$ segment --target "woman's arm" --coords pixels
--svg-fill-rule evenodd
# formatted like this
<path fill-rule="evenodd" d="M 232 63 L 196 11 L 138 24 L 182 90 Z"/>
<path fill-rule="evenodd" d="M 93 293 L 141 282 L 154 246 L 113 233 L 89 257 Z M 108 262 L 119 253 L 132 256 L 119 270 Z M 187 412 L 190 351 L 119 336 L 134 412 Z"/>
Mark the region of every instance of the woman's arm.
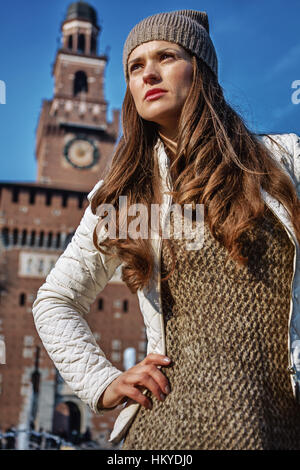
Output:
<path fill-rule="evenodd" d="M 104 289 L 107 283 L 121 263 L 120 259 L 105 256 L 96 249 L 93 242 L 93 232 L 99 218 L 93 214 L 89 204 L 71 241 L 64 252 L 60 257 L 38 292 L 37 297 L 33 305 L 33 314 L 36 327 L 44 346 L 64 380 L 77 396 L 87 404 L 95 413 L 102 414 L 105 410 L 99 410 L 97 406 L 99 398 L 108 385 L 122 373 L 110 363 L 96 341 L 84 317 L 89 311 L 91 305 L 100 291 Z M 103 182 L 102 179 L 88 196 L 90 200 L 94 192 Z"/>

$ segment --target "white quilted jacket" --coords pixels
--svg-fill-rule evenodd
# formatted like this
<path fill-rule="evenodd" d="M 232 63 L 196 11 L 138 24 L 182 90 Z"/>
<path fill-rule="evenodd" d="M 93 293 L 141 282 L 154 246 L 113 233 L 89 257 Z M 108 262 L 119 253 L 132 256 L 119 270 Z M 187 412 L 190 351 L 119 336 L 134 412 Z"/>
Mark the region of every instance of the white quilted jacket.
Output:
<path fill-rule="evenodd" d="M 60 257 L 38 292 L 33 308 L 34 319 L 37 330 L 48 353 L 65 381 L 78 396 L 97 414 L 102 414 L 108 410 L 97 410 L 97 403 L 100 396 L 109 384 L 123 372 L 112 365 L 96 342 L 85 319 L 91 304 L 113 275 L 121 260 L 108 260 L 94 246 L 92 236 L 98 217 L 92 213 L 89 205 L 86 209 L 80 224 L 65 251 Z M 262 189 L 262 195 L 265 201 L 282 223 L 295 247 L 294 264 L 294 273 L 290 303 L 290 322 L 288 342 L 290 362 L 287 366 L 291 372 L 291 381 L 294 395 L 297 396 L 297 384 L 300 379 L 299 360 L 295 366 L 294 346 L 300 338 L 300 267 L 299 248 L 287 210 L 277 201 Z M 138 290 L 140 309 L 144 318 L 148 342 L 147 354 L 151 352 L 165 354 L 165 338 L 160 293 L 160 261 L 161 239 L 152 239 L 156 260 L 156 268 L 158 276 L 158 282 L 151 281 L 149 290 Z M 258 137 L 271 149 L 274 156 L 290 176 L 300 193 L 300 140 L 297 134 L 274 134 L 271 136 L 284 147 L 284 151 L 278 151 L 276 146 L 265 135 Z M 122 408 L 110 437 L 111 442 L 118 443 L 124 436 L 140 405 L 136 403 L 132 403 Z M 169 174 L 169 159 L 165 152 L 162 141 L 158 140 L 153 153 L 158 158 L 164 193 L 171 186 Z M 171 202 L 171 197 L 164 194 L 161 219 L 162 227 Z M 88 200 L 104 181 L 100 180 L 88 196 Z M 100 232 L 99 240 L 106 234 Z"/>

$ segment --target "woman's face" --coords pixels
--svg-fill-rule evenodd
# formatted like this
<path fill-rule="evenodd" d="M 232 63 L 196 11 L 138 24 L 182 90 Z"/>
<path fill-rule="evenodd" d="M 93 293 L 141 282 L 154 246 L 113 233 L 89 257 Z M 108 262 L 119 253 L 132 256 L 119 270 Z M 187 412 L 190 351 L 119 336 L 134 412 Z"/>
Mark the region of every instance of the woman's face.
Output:
<path fill-rule="evenodd" d="M 129 87 L 134 100 L 137 111 L 142 118 L 159 124 L 161 130 L 166 130 L 169 134 L 176 129 L 182 108 L 189 92 L 190 87 L 192 83 L 193 71 L 192 59 L 188 52 L 179 45 L 171 42 L 163 41 L 150 41 L 135 48 L 129 56 L 128 63 Z M 148 91 L 157 88 L 166 90 L 158 94 L 146 97 L 145 96 Z"/>

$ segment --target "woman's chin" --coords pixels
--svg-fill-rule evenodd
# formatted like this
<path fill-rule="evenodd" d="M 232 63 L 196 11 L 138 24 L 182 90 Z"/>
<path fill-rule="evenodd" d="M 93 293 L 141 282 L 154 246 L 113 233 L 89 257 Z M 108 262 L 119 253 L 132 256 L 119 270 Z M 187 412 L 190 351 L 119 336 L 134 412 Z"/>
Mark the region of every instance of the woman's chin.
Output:
<path fill-rule="evenodd" d="M 144 120 L 153 122 L 159 125 L 164 127 L 166 123 L 171 122 L 174 120 L 174 111 L 169 111 L 168 109 L 168 112 L 160 113 L 149 113 L 141 114 L 141 116 Z"/>

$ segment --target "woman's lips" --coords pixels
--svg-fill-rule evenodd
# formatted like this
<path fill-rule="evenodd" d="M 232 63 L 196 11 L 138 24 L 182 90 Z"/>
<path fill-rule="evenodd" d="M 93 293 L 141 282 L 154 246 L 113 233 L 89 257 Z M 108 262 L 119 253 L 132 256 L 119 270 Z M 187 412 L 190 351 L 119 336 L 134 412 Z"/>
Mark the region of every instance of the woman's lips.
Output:
<path fill-rule="evenodd" d="M 151 101 L 155 100 L 159 98 L 163 95 L 167 93 L 166 91 L 157 91 L 159 92 L 148 95 L 145 99 L 147 101 Z"/>

